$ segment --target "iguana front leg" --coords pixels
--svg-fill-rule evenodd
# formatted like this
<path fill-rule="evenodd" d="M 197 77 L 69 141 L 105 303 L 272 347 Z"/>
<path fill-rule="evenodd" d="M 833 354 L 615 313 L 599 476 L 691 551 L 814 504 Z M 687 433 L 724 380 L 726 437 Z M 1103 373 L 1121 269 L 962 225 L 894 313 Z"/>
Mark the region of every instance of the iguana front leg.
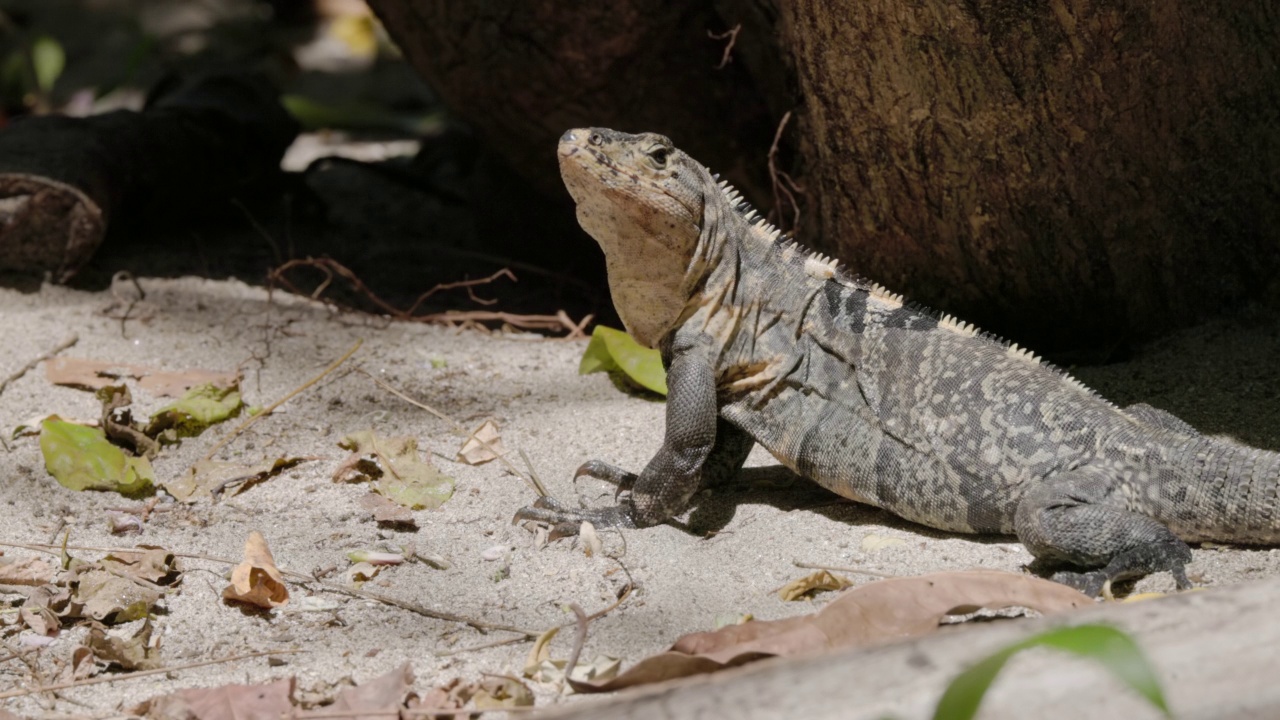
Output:
<path fill-rule="evenodd" d="M 746 433 L 718 417 L 715 381 L 709 345 L 701 334 L 686 337 L 678 333 L 670 342 L 667 380 L 668 388 L 665 434 L 662 446 L 638 476 L 601 461 L 590 461 L 577 472 L 618 484 L 621 490 L 632 490 L 615 506 L 597 509 L 570 509 L 550 498 L 544 498 L 516 513 L 515 520 L 532 520 L 561 524 L 589 521 L 600 527 L 640 528 L 658 524 L 683 511 L 697 492 L 708 484 L 720 481 L 740 469 L 753 443 Z"/>
<path fill-rule="evenodd" d="M 1075 587 L 1093 598 L 1101 591 L 1105 583 L 1165 570 L 1170 571 L 1179 589 L 1191 587 L 1184 565 L 1192 560 L 1190 548 L 1162 523 L 1147 515 L 1128 510 L 1117 502 L 1114 491 L 1117 468 L 1085 466 L 1044 482 L 1029 490 L 1019 503 L 1015 516 L 1015 527 L 1018 538 L 1038 558 L 1070 564 L 1086 571 L 1059 571 L 1051 579 Z"/>

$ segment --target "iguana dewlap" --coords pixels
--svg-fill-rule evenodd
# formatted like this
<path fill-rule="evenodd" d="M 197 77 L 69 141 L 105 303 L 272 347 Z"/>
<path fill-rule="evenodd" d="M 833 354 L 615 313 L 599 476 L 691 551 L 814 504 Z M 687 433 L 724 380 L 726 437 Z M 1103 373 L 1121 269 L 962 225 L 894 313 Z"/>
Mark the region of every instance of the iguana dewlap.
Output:
<path fill-rule="evenodd" d="M 1076 567 L 1053 577 L 1095 595 L 1106 581 L 1169 569 L 1181 588 L 1189 585 L 1183 567 L 1191 558 L 1188 540 L 1264 544 L 1279 541 L 1280 455 L 1201 434 L 1181 420 L 1147 405 L 1118 408 L 1058 369 L 963 322 L 904 304 L 902 297 L 845 273 L 835 262 L 782 238 L 736 192 L 659 134 L 632 135 L 599 128 L 568 131 L 559 142 L 559 164 L 582 226 L 604 249 L 614 303 L 629 332 L 641 343 L 660 348 L 669 378 L 663 446 L 638 476 L 595 460 L 578 471 L 630 488 L 617 506 L 591 510 L 567 509 L 546 498 L 516 517 L 560 523 L 588 520 L 598 526 L 646 527 L 681 513 L 701 487 L 736 474 L 756 442 L 790 469 L 839 494 L 928 526 L 954 532 L 1015 534 L 1036 557 Z"/>

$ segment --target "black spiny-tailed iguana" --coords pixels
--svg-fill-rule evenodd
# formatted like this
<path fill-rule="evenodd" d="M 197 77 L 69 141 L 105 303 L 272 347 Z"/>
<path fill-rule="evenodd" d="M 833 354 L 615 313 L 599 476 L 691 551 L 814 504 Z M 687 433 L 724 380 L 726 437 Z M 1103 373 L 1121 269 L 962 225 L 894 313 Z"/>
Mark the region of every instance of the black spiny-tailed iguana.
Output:
<path fill-rule="evenodd" d="M 843 272 L 835 262 L 786 240 L 731 189 L 661 135 L 584 129 L 567 131 L 559 143 L 559 164 L 582 226 L 606 253 L 609 283 L 617 311 L 637 342 L 661 349 L 669 384 L 664 445 L 638 476 L 597 460 L 578 470 L 630 490 L 616 507 L 571 510 L 546 497 L 516 517 L 560 523 L 588 520 L 599 526 L 645 528 L 681 512 L 701 487 L 737 473 L 755 442 L 792 470 L 845 497 L 873 505 L 927 526 L 955 532 L 1015 534 L 1036 557 L 1076 567 L 1053 577 L 1095 596 L 1106 581 L 1169 569 L 1180 588 L 1189 586 L 1183 566 L 1192 558 L 1186 541 L 1273 543 L 1280 539 L 1280 455 L 1201 434 L 1180 419 L 1144 404 L 1120 409 L 1061 371 L 962 322 L 905 305 L 901 297 Z"/>

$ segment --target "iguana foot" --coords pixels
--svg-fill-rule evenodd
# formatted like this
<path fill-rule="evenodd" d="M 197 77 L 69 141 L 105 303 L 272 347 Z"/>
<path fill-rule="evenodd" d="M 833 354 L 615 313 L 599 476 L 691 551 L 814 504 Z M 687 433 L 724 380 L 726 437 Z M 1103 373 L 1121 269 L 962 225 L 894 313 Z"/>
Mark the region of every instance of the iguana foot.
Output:
<path fill-rule="evenodd" d="M 586 476 L 609 483 L 616 486 L 615 498 L 622 493 L 632 491 L 638 475 L 606 462 L 598 460 L 590 460 L 579 467 L 572 478 L 576 481 L 580 477 Z"/>
<path fill-rule="evenodd" d="M 576 535 L 582 522 L 590 522 L 598 528 L 625 528 L 629 529 L 637 527 L 632 517 L 630 505 L 624 504 L 601 508 L 587 508 L 575 509 L 566 507 L 563 503 L 548 496 L 540 497 L 533 505 L 518 510 L 513 519 L 513 523 L 529 520 L 551 524 L 556 537 Z"/>

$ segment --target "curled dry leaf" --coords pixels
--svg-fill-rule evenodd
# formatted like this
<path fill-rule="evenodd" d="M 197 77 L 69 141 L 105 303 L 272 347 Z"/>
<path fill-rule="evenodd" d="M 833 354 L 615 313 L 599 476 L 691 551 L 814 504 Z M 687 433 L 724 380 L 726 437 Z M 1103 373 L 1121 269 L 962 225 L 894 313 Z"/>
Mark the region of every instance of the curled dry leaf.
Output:
<path fill-rule="evenodd" d="M 487 419 L 471 433 L 459 451 L 457 457 L 457 461 L 472 465 L 479 465 L 493 460 L 500 456 L 505 455 L 506 451 L 499 433 L 499 428 L 492 419 Z"/>
<path fill-rule="evenodd" d="M 781 599 L 785 601 L 795 601 L 804 598 L 811 598 L 816 592 L 841 590 L 854 584 L 847 578 L 834 574 L 827 570 L 819 570 L 807 576 L 791 581 L 778 590 Z"/>
<path fill-rule="evenodd" d="M 252 531 L 247 539 L 244 552 L 244 560 L 232 570 L 231 584 L 224 588 L 222 595 L 224 599 L 242 602 L 269 609 L 283 605 L 288 602 L 289 595 L 282 576 L 275 563 L 264 537 L 257 531 Z"/>
<path fill-rule="evenodd" d="M 164 592 L 152 583 L 135 581 L 107 570 L 90 567 L 78 573 L 69 615 L 88 618 L 113 624 L 129 622 L 146 617 Z"/>
<path fill-rule="evenodd" d="M 1047 615 L 1093 605 L 1092 599 L 1067 586 L 1031 576 L 997 571 L 962 571 L 876 581 L 847 591 L 816 613 L 777 621 L 756 621 L 681 637 L 668 652 L 642 660 L 611 681 L 591 683 L 569 681 L 578 692 L 600 692 L 724 669 L 771 656 L 794 657 L 850 647 L 871 645 L 920 636 L 935 631 L 946 616 L 971 613 L 984 608 L 1028 607 Z"/>

